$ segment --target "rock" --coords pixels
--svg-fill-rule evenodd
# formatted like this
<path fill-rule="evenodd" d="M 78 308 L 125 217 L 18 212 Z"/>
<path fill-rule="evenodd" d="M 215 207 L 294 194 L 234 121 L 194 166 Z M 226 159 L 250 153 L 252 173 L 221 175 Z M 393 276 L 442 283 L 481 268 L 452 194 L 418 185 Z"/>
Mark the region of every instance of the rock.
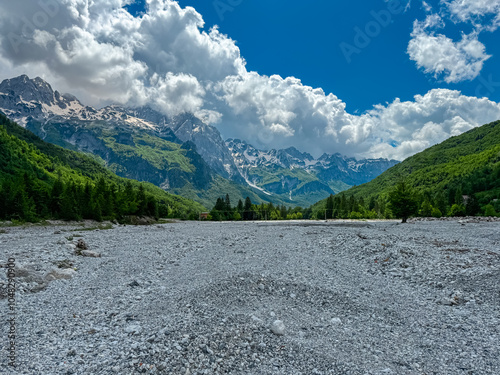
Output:
<path fill-rule="evenodd" d="M 87 250 L 83 250 L 79 253 L 83 256 L 88 257 L 92 257 L 97 258 L 101 257 L 101 254 L 93 251 Z"/>
<path fill-rule="evenodd" d="M 58 268 L 54 268 L 45 276 L 45 280 L 49 281 L 53 280 L 62 279 L 71 279 L 76 273 L 77 272 L 73 269 L 69 268 L 60 269 Z"/>
<path fill-rule="evenodd" d="M 66 259 L 63 260 L 54 262 L 53 263 L 59 268 L 73 268 L 74 266 L 74 265 L 70 260 Z"/>
<path fill-rule="evenodd" d="M 331 324 L 334 325 L 342 325 L 342 322 L 340 318 L 336 317 L 334 319 L 333 317 L 330 321 Z"/>
<path fill-rule="evenodd" d="M 16 265 L 14 269 L 15 274 L 14 272 L 15 277 L 22 277 L 24 278 L 29 277 L 36 273 L 32 266 L 26 266 Z"/>
<path fill-rule="evenodd" d="M 439 304 L 447 306 L 451 306 L 456 305 L 456 301 L 452 299 L 446 298 L 444 298 L 440 300 L 439 299 L 438 304 Z"/>
<path fill-rule="evenodd" d="M 262 323 L 262 320 L 256 316 L 254 315 L 252 315 L 251 318 L 253 322 L 258 323 Z"/>
<path fill-rule="evenodd" d="M 14 269 L 15 274 L 14 274 L 16 278 L 23 278 L 25 282 L 30 283 L 30 282 L 43 283 L 43 279 L 42 275 L 37 272 L 34 268 L 33 266 L 16 266 Z"/>
<path fill-rule="evenodd" d="M 77 249 L 82 250 L 87 250 L 88 248 L 88 246 L 83 239 L 79 239 L 77 242 L 76 247 Z"/>
<path fill-rule="evenodd" d="M 67 250 L 72 251 L 74 251 L 76 249 L 76 245 L 72 243 L 67 244 L 65 245 Z"/>
<path fill-rule="evenodd" d="M 132 334 L 136 335 L 141 333 L 142 332 L 142 328 L 140 325 L 136 324 L 132 324 L 130 325 L 129 325 L 124 329 L 126 333 Z"/>
<path fill-rule="evenodd" d="M 284 335 L 285 331 L 285 327 L 284 323 L 281 320 L 277 320 L 273 322 L 271 326 L 271 331 L 276 335 Z"/>

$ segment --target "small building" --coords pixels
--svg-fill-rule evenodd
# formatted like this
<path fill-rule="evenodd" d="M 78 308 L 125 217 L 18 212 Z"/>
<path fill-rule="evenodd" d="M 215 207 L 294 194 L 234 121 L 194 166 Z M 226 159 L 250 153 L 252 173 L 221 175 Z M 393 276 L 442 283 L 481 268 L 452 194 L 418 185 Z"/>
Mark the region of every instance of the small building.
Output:
<path fill-rule="evenodd" d="M 208 218 L 209 212 L 201 212 L 199 216 L 199 220 L 207 220 Z"/>

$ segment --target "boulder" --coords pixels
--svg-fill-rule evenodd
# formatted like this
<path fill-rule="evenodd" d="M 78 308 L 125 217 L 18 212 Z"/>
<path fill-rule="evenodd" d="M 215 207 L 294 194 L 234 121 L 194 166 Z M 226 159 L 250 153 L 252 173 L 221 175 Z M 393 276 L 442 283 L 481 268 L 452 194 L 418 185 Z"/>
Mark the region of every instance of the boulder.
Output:
<path fill-rule="evenodd" d="M 76 247 L 77 249 L 82 250 L 87 250 L 88 248 L 88 246 L 83 239 L 79 239 L 77 242 Z"/>
<path fill-rule="evenodd" d="M 93 251 L 87 250 L 83 250 L 79 253 L 83 256 L 88 257 L 92 257 L 97 258 L 101 257 L 101 254 Z"/>
<path fill-rule="evenodd" d="M 271 326 L 271 331 L 276 335 L 280 335 L 278 336 L 284 335 L 285 331 L 285 327 L 284 323 L 280 320 L 277 320 L 273 322 Z"/>
<path fill-rule="evenodd" d="M 73 269 L 69 268 L 62 268 L 64 269 L 58 268 L 54 268 L 45 276 L 45 280 L 50 281 L 60 279 L 71 279 L 76 273 L 77 272 Z"/>

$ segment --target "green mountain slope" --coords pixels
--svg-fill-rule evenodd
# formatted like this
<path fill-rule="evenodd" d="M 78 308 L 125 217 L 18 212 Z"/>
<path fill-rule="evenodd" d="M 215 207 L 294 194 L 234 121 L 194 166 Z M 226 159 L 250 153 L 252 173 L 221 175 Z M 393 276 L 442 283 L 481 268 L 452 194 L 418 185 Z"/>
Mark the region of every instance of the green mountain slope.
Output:
<path fill-rule="evenodd" d="M 62 205 L 59 201 L 54 203 L 53 192 L 62 186 L 62 191 L 56 198 L 63 200 L 65 193 L 67 198 L 76 199 L 84 194 L 84 188 L 87 187 L 87 193 L 94 193 L 88 199 L 94 199 L 95 203 L 109 208 L 100 207 L 104 213 L 112 213 L 112 218 L 125 214 L 145 214 L 141 208 L 133 206 L 143 203 L 145 208 L 150 203 L 150 208 L 156 206 L 160 214 L 186 218 L 190 215 L 205 210 L 203 206 L 188 199 L 170 194 L 150 183 L 145 184 L 119 177 L 100 164 L 92 157 L 45 142 L 29 131 L 8 120 L 6 116 L 0 113 L 0 192 L 3 200 L 0 215 L 14 217 L 12 213 L 7 212 L 6 203 L 8 201 L 15 205 L 20 203 L 29 205 L 34 212 L 29 213 L 39 218 L 55 217 L 61 214 L 58 210 L 55 216 L 51 204 Z M 93 202 L 71 202 L 73 212 L 78 217 L 80 203 L 88 205 Z M 127 203 L 126 193 L 133 194 Z M 101 201 L 97 200 L 97 194 L 102 194 Z M 132 207 L 122 208 L 132 203 Z M 110 208 L 112 202 L 115 206 Z M 11 207 L 11 211 L 16 209 Z"/>
<path fill-rule="evenodd" d="M 212 180 L 212 173 L 210 169 L 195 150 L 195 146 L 189 142 L 183 143 L 179 141 L 171 131 L 160 134 L 156 132 L 131 126 L 125 122 L 118 123 L 114 122 L 100 121 L 67 120 L 61 121 L 56 118 L 45 122 L 30 120 L 27 124 L 26 128 L 46 141 L 72 150 L 88 152 L 102 159 L 108 168 L 119 176 L 140 181 L 147 181 L 166 189 L 183 187 L 188 182 L 198 189 L 202 189 Z"/>
<path fill-rule="evenodd" d="M 362 198 L 366 202 L 376 198 L 384 198 L 394 187 L 397 182 L 403 179 L 418 193 L 421 203 L 427 199 L 435 206 L 439 206 L 444 215 L 453 204 L 464 204 L 461 200 L 463 195 L 475 196 L 481 206 L 492 205 L 498 207 L 498 200 L 500 196 L 500 120 L 471 130 L 458 136 L 453 137 L 437 145 L 431 147 L 407 159 L 401 163 L 389 169 L 370 182 L 350 189 L 344 192 L 348 196 Z M 326 199 L 315 204 L 313 209 L 320 210 L 326 208 Z"/>
<path fill-rule="evenodd" d="M 42 137 L 46 141 L 71 150 L 87 152 L 100 160 L 102 164 L 119 176 L 136 180 L 149 182 L 167 191 L 193 200 L 207 207 L 212 207 L 217 198 L 229 194 L 235 201 L 249 197 L 256 203 L 268 202 L 271 198 L 261 191 L 234 182 L 221 177 L 212 170 L 198 153 L 193 142 L 182 142 L 167 128 L 162 132 L 130 126 L 123 122 L 68 120 L 60 121 L 56 118 L 45 122 L 30 120 L 25 128 Z M 273 202 L 277 204 L 297 204 L 287 198 L 272 197 Z"/>

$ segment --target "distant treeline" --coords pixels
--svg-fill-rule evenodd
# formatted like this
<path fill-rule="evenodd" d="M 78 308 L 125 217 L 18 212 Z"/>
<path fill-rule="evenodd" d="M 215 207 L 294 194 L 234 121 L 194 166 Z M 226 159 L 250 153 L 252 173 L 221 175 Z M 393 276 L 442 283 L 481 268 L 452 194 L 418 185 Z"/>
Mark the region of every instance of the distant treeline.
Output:
<path fill-rule="evenodd" d="M 286 220 L 309 219 L 311 215 L 311 210 L 299 207 L 291 208 L 283 205 L 275 206 L 272 203 L 252 204 L 251 199 L 247 196 L 244 202 L 240 199 L 235 207 L 232 207 L 228 193 L 224 198 L 220 197 L 217 200 L 207 219 L 216 221 L 223 220 L 237 220 Z"/>
<path fill-rule="evenodd" d="M 460 186 L 437 192 L 429 191 L 419 193 L 414 190 L 410 189 L 408 193 L 408 197 L 414 204 L 415 208 L 410 216 L 433 217 L 438 218 L 448 216 L 452 217 L 485 215 L 483 216 L 497 216 L 500 211 L 500 200 L 492 200 L 490 204 L 482 205 L 475 193 L 465 194 Z M 312 219 L 391 219 L 396 217 L 390 204 L 390 196 L 376 197 L 372 197 L 367 201 L 363 198 L 357 198 L 354 196 L 349 196 L 342 194 L 328 197 L 324 205 L 318 204 L 312 207 Z M 477 183 L 482 184 L 487 184 L 487 180 L 478 176 Z"/>
<path fill-rule="evenodd" d="M 72 181 L 64 183 L 60 178 L 51 186 L 26 174 L 2 181 L 0 187 L 0 220 L 36 221 L 42 219 L 55 219 L 72 220 L 91 219 L 99 221 L 106 220 L 123 219 L 126 215 L 148 216 L 157 218 L 161 216 L 166 217 L 172 213 L 167 205 L 161 204 L 152 196 L 146 193 L 142 185 L 135 189 L 130 182 L 121 187 L 115 184 L 108 184 L 104 178 L 100 178 L 95 184 L 89 181 L 84 184 Z"/>
<path fill-rule="evenodd" d="M 265 220 L 328 219 L 389 219 L 400 218 L 401 204 L 392 194 L 386 197 L 372 198 L 368 201 L 341 193 L 337 195 L 332 195 L 326 199 L 326 205 L 315 205 L 306 209 L 299 207 L 291 208 L 283 205 L 275 206 L 271 203 L 253 204 L 248 196 L 243 203 L 240 199 L 236 206 L 232 207 L 229 196 L 218 198 L 207 219 L 216 221 L 223 220 L 233 221 L 246 220 Z M 487 216 L 497 216 L 500 211 L 500 201 L 496 200 L 493 204 L 481 206 L 475 194 L 466 195 L 460 187 L 438 192 L 434 194 L 430 191 L 419 193 L 408 187 L 404 192 L 404 201 L 411 203 L 409 207 L 402 208 L 410 216 L 433 217 L 437 218 L 447 216 L 453 217 L 482 215 Z M 394 192 L 398 191 L 395 187 Z"/>

